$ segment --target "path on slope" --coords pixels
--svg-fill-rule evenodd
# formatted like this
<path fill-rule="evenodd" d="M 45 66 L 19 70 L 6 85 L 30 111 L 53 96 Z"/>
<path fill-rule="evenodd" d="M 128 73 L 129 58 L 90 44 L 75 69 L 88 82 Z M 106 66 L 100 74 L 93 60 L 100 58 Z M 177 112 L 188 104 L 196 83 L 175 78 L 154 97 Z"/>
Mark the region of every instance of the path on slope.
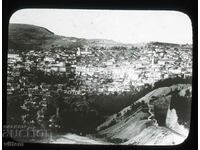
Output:
<path fill-rule="evenodd" d="M 150 115 L 148 118 L 148 120 L 154 120 L 156 126 L 158 126 L 157 120 L 156 119 L 152 119 L 150 118 L 154 116 L 154 115 L 151 111 L 150 106 L 148 103 L 148 109 L 149 107 L 148 111 Z M 185 138 L 187 137 L 185 136 L 180 133 L 179 133 L 176 131 L 170 128 L 165 126 L 165 128 L 166 128 L 171 131 L 171 132 Z"/>

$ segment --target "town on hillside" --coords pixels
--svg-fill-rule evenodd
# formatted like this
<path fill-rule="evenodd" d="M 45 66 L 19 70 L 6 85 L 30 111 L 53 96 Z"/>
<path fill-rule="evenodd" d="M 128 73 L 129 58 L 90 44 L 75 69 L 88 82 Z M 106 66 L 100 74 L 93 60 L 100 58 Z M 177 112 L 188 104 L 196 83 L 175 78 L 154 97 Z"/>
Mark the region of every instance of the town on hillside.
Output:
<path fill-rule="evenodd" d="M 181 45 L 175 46 L 157 45 L 150 43 L 140 47 L 111 47 L 107 48 L 103 47 L 93 47 L 85 46 L 81 48 L 77 46 L 76 50 L 72 50 L 57 48 L 52 49 L 54 50 L 33 50 L 26 52 L 17 53 L 11 49 L 8 52 L 7 83 L 7 94 L 10 95 L 32 93 L 46 95 L 50 95 L 51 92 L 55 92 L 64 91 L 64 93 L 78 94 L 91 93 L 101 94 L 102 93 L 107 94 L 116 92 L 120 93 L 125 92 L 130 90 L 130 86 L 137 88 L 146 84 L 152 85 L 157 81 L 163 79 L 177 77 L 181 77 L 185 78 L 192 75 L 192 45 Z"/>
<path fill-rule="evenodd" d="M 63 116 L 65 119 L 67 114 L 69 118 L 79 112 L 80 116 L 85 112 L 90 118 L 87 123 L 93 127 L 88 127 L 89 130 L 94 129 L 96 125 L 104 119 L 104 113 L 111 114 L 121 109 L 129 104 L 133 99 L 129 96 L 135 94 L 134 99 L 141 97 L 140 91 L 144 90 L 149 87 L 153 87 L 156 82 L 164 79 L 180 77 L 184 79 L 192 76 L 192 49 L 191 45 L 184 45 L 166 46 L 165 44 L 157 46 L 153 42 L 140 47 L 128 47 L 120 46 L 106 47 L 90 46 L 76 47 L 69 49 L 54 47 L 50 49 L 23 51 L 18 51 L 10 48 L 8 52 L 7 73 L 7 94 L 9 110 L 9 124 L 15 124 L 17 122 L 30 126 L 37 126 L 45 128 L 60 128 L 61 125 L 65 127 L 69 126 L 70 130 L 74 128 L 73 120 L 70 128 L 69 122 L 59 121 Z M 21 115 L 15 112 L 20 109 Z M 83 126 L 77 128 L 87 129 Z M 116 106 L 112 104 L 115 100 Z M 75 121 L 77 126 L 80 124 Z M 21 117 L 13 117 L 17 115 Z M 146 94 L 143 91 L 142 95 Z M 135 95 L 140 95 L 139 97 Z M 79 120 L 81 120 L 79 115 Z"/>

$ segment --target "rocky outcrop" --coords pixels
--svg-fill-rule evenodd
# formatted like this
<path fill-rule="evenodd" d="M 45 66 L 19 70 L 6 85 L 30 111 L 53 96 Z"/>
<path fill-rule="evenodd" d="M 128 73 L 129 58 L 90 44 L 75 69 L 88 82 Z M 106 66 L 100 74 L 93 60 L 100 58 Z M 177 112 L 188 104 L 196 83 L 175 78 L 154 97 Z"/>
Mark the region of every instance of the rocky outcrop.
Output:
<path fill-rule="evenodd" d="M 183 142 L 187 138 L 189 131 L 188 125 L 190 121 L 190 117 L 184 117 L 189 115 L 191 107 L 191 91 L 192 89 L 190 84 L 179 84 L 168 87 L 164 87 L 154 90 L 135 102 L 134 104 L 125 108 L 118 113 L 111 116 L 104 123 L 100 125 L 97 129 L 100 135 L 105 137 L 111 140 L 120 139 L 121 144 L 126 144 L 149 145 L 166 145 L 179 144 Z M 179 108 L 184 107 L 184 111 Z"/>

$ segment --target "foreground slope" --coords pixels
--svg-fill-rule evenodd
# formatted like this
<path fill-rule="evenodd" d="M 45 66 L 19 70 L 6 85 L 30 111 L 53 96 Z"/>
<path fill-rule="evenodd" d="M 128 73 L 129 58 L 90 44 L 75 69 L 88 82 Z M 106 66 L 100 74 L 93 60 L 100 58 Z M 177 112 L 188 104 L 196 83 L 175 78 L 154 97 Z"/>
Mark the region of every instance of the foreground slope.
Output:
<path fill-rule="evenodd" d="M 99 139 L 92 137 L 86 136 L 82 136 L 75 134 L 70 133 L 61 135 L 54 136 L 56 135 L 48 137 L 47 139 L 43 139 L 42 141 L 38 141 L 40 142 L 44 143 L 59 144 L 79 144 L 86 145 L 84 144 L 89 145 L 93 144 L 102 145 L 108 145 L 113 144 L 108 142 L 101 140 L 103 139 Z M 37 142 L 37 141 L 33 141 L 33 142 Z"/>
<path fill-rule="evenodd" d="M 191 87 L 191 84 L 179 84 L 168 87 L 164 87 L 156 89 L 135 102 L 134 104 L 125 108 L 120 112 L 109 117 L 106 122 L 100 125 L 97 129 L 99 131 L 99 135 L 109 139 L 112 141 L 119 142 L 123 144 L 153 145 L 164 145 L 179 144 L 183 142 L 187 137 L 189 132 L 189 127 L 186 125 L 190 122 L 189 118 L 183 118 L 188 115 L 190 119 Z M 179 108 L 184 107 L 184 111 Z"/>

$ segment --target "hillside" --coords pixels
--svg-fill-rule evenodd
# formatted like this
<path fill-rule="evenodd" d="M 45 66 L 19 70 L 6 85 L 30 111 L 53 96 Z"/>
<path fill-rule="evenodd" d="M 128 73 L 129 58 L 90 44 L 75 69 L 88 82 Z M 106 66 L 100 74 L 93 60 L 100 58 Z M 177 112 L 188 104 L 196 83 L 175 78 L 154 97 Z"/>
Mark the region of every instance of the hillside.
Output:
<path fill-rule="evenodd" d="M 34 50 L 48 49 L 54 47 L 66 47 L 74 42 L 83 44 L 85 40 L 72 37 L 65 37 L 57 35 L 56 35 L 50 31 L 45 28 L 37 26 L 24 24 L 10 24 L 9 27 L 9 34 L 8 47 L 9 49 L 22 50 L 29 50 L 36 49 Z"/>
<path fill-rule="evenodd" d="M 179 144 L 183 142 L 187 138 L 189 130 L 190 115 L 191 93 L 191 84 L 178 84 L 168 87 L 164 87 L 156 89 L 135 102 L 134 104 L 125 108 L 118 113 L 111 116 L 107 119 L 107 121 L 100 125 L 97 129 L 99 132 L 100 137 L 104 137 L 110 139 L 110 141 L 119 141 L 123 144 L 128 144 L 149 145 L 156 144 L 154 145 L 171 144 Z"/>
<path fill-rule="evenodd" d="M 79 46 L 87 46 L 85 45 L 93 46 L 97 46 L 101 47 L 102 46 L 106 47 L 117 46 L 130 46 L 130 44 L 125 44 L 116 42 L 112 40 L 100 39 L 87 39 L 72 37 L 66 37 L 57 35 L 45 28 L 33 25 L 23 24 L 9 24 L 9 32 L 8 47 L 9 49 L 22 50 L 31 50 L 33 49 L 38 50 L 45 49 L 49 49 L 53 47 L 58 47 L 67 48 L 72 45 Z"/>
<path fill-rule="evenodd" d="M 70 44 L 74 44 L 78 46 L 86 46 L 84 45 L 90 46 L 107 47 L 120 46 L 129 47 L 133 46 L 138 47 L 145 46 L 146 44 L 147 43 L 129 44 L 128 44 L 106 39 L 88 39 L 72 37 L 68 37 L 57 35 L 47 29 L 43 27 L 33 25 L 25 24 L 16 24 L 12 23 L 10 24 L 9 25 L 9 36 L 8 45 L 9 49 L 13 49 L 30 50 L 34 49 L 37 50 L 44 49 L 48 49 L 56 46 L 57 47 L 63 47 L 67 48 Z M 178 46 L 178 44 L 169 43 L 157 42 L 151 42 L 150 44 L 156 45 L 161 46 L 159 45 L 174 46 Z"/>
<path fill-rule="evenodd" d="M 151 42 L 152 45 L 161 46 L 175 47 L 179 46 L 179 44 L 170 43 L 156 42 Z"/>
<path fill-rule="evenodd" d="M 88 39 L 88 45 L 92 46 L 107 47 L 121 46 L 128 47 L 134 46 L 134 44 L 127 44 L 119 42 L 113 41 L 114 40 L 102 39 Z"/>
<path fill-rule="evenodd" d="M 191 84 L 177 84 L 169 87 L 162 87 L 154 90 L 138 100 L 136 102 L 117 113 L 111 116 L 102 124 L 97 127 L 97 132 L 94 134 L 79 134 L 79 135 L 71 133 L 58 133 L 52 135 L 54 136 L 47 137 L 40 142 L 44 143 L 48 143 L 77 144 L 93 144 L 108 145 L 112 144 L 131 145 L 174 145 L 181 144 L 187 137 L 189 133 L 190 112 L 191 106 Z"/>
<path fill-rule="evenodd" d="M 102 139 L 95 138 L 90 136 L 82 136 L 75 134 L 70 133 L 66 134 L 61 134 L 53 135 L 42 140 L 43 141 L 38 141 L 42 143 L 61 144 L 73 144 L 90 145 L 95 145 L 93 144 L 102 145 L 111 145 L 113 144 Z M 33 142 L 39 142 L 36 140 L 37 141 L 33 140 L 35 141 L 30 141 Z"/>

